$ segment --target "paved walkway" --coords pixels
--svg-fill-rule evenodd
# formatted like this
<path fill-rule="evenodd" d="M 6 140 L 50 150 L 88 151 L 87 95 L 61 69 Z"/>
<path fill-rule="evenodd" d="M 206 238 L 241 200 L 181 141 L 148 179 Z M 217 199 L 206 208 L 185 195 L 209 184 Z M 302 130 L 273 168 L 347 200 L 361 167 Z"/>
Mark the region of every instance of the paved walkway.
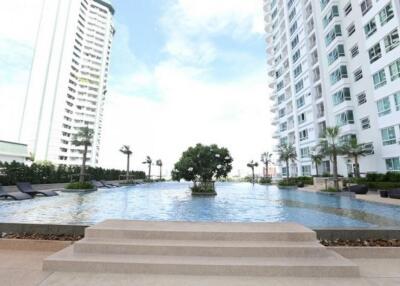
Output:
<path fill-rule="evenodd" d="M 253 277 L 213 276 L 154 275 L 132 274 L 95 273 L 53 272 L 45 272 L 41 270 L 43 259 L 71 244 L 67 242 L 36 242 L 17 240 L 0 240 L 0 286 L 31 286 L 35 285 L 46 286 L 55 285 L 78 286 L 82 285 L 89 286 L 134 285 L 153 286 L 157 285 L 170 286 L 184 285 L 185 286 L 216 285 L 220 286 L 227 285 L 247 286 L 264 285 L 284 286 L 293 285 L 299 286 L 303 285 L 314 286 L 320 285 L 329 286 L 362 286 L 389 286 L 400 285 L 400 255 L 396 258 L 375 258 L 367 258 L 364 251 L 363 258 L 349 258 L 360 267 L 361 279 L 353 278 L 329 278 L 325 279 L 317 278 Z"/>

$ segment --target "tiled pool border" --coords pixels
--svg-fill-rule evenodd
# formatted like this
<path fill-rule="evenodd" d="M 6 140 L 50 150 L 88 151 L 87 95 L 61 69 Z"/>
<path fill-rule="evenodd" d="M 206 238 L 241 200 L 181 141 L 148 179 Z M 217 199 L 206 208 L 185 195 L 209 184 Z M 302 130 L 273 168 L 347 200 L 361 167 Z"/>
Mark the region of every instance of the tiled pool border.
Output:
<path fill-rule="evenodd" d="M 362 239 L 383 239 L 387 240 L 392 239 L 400 239 L 400 229 L 394 229 L 354 228 L 319 228 L 317 229 L 312 229 L 316 232 L 319 239 L 333 240 L 338 239 L 351 240 Z M 31 234 L 35 233 L 38 234 L 51 235 L 49 234 L 58 235 L 84 235 L 84 232 L 88 225 L 68 225 L 46 224 L 11 223 L 0 223 L 0 233 L 9 233 L 20 234 L 24 233 Z"/>

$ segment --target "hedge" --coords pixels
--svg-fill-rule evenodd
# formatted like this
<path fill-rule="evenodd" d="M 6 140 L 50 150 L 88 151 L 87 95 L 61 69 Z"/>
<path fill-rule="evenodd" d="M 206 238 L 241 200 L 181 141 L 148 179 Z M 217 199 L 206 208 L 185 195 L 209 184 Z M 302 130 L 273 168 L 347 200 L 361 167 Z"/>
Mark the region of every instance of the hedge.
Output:
<path fill-rule="evenodd" d="M 58 167 L 48 162 L 40 163 L 34 163 L 30 166 L 20 163 L 14 161 L 10 163 L 4 162 L 0 162 L 0 184 L 5 185 L 14 185 L 18 182 L 26 181 L 35 184 L 40 184 L 63 183 L 71 182 L 71 175 L 74 175 L 73 179 L 77 181 L 80 170 L 80 166 L 73 166 L 59 165 Z M 100 180 L 118 180 L 120 175 L 125 175 L 126 171 L 114 169 L 106 169 L 98 167 L 87 167 L 86 173 L 87 173 L 89 179 Z M 142 171 L 129 172 L 136 179 L 146 179 L 146 174 Z"/>

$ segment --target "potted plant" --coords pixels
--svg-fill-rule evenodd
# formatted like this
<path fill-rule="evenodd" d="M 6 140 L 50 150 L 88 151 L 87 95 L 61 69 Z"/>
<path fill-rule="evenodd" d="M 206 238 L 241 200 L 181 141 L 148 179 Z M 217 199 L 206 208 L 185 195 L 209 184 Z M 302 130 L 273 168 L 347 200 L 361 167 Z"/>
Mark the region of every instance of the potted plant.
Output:
<path fill-rule="evenodd" d="M 214 144 L 209 146 L 200 144 L 198 144 L 194 147 L 190 147 L 184 152 L 179 160 L 175 165 L 171 175 L 173 180 L 177 181 L 184 180 L 193 182 L 192 191 L 192 195 L 216 195 L 215 186 L 215 180 L 226 178 L 229 173 L 232 169 L 232 164 L 233 160 L 227 148 L 221 147 L 221 148 Z"/>

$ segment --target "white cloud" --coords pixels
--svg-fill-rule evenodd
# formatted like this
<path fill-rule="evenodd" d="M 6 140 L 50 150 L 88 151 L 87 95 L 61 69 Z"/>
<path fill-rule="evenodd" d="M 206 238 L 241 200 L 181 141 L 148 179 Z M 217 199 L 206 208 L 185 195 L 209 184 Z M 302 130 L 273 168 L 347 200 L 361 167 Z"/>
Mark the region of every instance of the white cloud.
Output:
<path fill-rule="evenodd" d="M 161 21 L 167 40 L 164 50 L 168 56 L 151 70 L 139 63 L 130 73 L 122 78 L 112 78 L 111 94 L 106 109 L 101 159 L 103 165 L 110 167 L 125 168 L 125 158 L 117 152 L 122 144 L 130 144 L 134 151 L 133 168 L 146 170 L 141 163 L 148 154 L 154 159 L 162 158 L 165 166 L 164 171 L 168 173 L 183 151 L 189 146 L 200 142 L 207 144 L 215 143 L 229 148 L 234 158 L 235 174 L 240 170 L 242 175 L 248 172 L 245 164 L 252 159 L 258 160 L 261 153 L 272 146 L 271 131 L 268 125 L 270 115 L 269 112 L 264 62 L 260 61 L 249 74 L 243 74 L 232 80 L 210 79 L 210 71 L 214 60 L 223 58 L 228 62 L 235 62 L 245 66 L 258 61 L 246 51 L 232 51 L 220 50 L 212 37 L 220 35 L 233 37 L 235 41 L 246 41 L 255 36 L 262 40 L 263 29 L 262 0 L 222 0 L 218 1 L 208 0 L 199 1 L 185 0 L 177 0 L 172 3 L 162 17 Z M 127 45 L 130 41 L 128 33 L 123 32 L 125 48 L 120 50 L 125 50 L 127 60 L 135 58 Z M 152 98 L 141 97 L 139 92 L 151 89 L 153 93 Z"/>

